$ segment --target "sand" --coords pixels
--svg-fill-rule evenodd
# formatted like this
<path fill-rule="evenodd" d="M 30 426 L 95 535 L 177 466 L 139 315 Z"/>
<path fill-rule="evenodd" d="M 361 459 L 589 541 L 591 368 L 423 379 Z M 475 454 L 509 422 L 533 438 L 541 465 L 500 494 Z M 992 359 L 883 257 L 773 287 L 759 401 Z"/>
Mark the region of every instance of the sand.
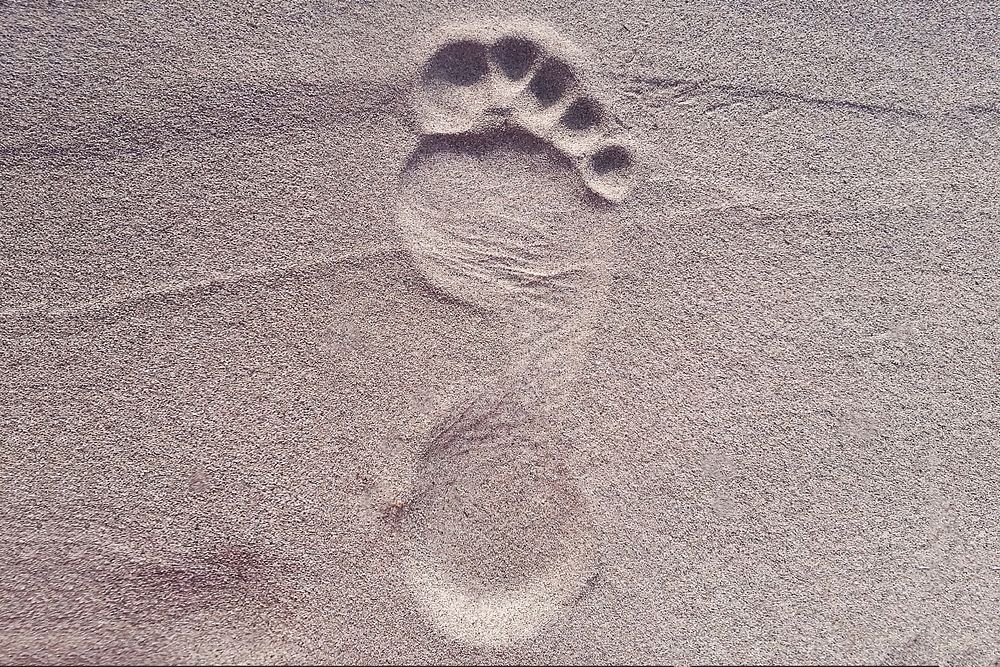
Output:
<path fill-rule="evenodd" d="M 332 2 L 142 4 L 7 0 L 0 10 L 0 663 L 801 663 L 997 665 L 1000 660 L 1000 546 L 997 448 L 1000 408 L 1000 53 L 996 7 L 988 3 L 884 3 Z"/>

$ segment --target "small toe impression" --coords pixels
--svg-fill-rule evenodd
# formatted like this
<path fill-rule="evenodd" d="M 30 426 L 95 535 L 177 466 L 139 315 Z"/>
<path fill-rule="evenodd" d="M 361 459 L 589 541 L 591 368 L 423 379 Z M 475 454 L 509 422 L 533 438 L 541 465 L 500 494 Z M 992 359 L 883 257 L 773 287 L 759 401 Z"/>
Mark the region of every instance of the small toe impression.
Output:
<path fill-rule="evenodd" d="M 552 60 L 541 65 L 532 78 L 528 86 L 529 90 L 536 99 L 541 107 L 546 108 L 550 107 L 562 99 L 574 82 L 574 76 L 568 65 L 559 61 Z"/>
<path fill-rule="evenodd" d="M 493 58 L 502 74 L 514 82 L 524 78 L 536 61 L 539 54 L 539 49 L 534 43 L 526 39 L 515 37 L 507 37 L 498 41 L 491 50 Z"/>
<path fill-rule="evenodd" d="M 428 63 L 426 71 L 428 78 L 458 86 L 471 86 L 484 80 L 489 72 L 485 46 L 473 41 L 459 41 L 444 46 L 435 53 Z"/>
<path fill-rule="evenodd" d="M 588 160 L 587 169 L 590 176 L 587 180 L 591 189 L 601 196 L 613 202 L 621 201 L 630 189 L 630 174 L 633 163 L 633 157 L 630 151 L 621 145 L 607 145 L 596 151 Z"/>
<path fill-rule="evenodd" d="M 630 153 L 623 147 L 614 145 L 604 147 L 597 151 L 591 158 L 591 166 L 595 174 L 599 176 L 609 175 L 626 170 L 632 165 L 632 159 Z"/>
<path fill-rule="evenodd" d="M 597 102 L 589 98 L 579 98 L 569 106 L 560 118 L 560 123 L 564 128 L 576 132 L 587 132 L 597 127 L 602 121 L 603 113 Z"/>

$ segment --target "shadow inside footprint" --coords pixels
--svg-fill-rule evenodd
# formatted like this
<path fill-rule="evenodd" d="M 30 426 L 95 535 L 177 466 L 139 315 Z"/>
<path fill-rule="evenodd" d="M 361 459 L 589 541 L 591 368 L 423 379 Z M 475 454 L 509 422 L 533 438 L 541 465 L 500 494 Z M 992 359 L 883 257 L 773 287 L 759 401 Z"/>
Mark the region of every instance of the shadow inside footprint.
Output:
<path fill-rule="evenodd" d="M 573 83 L 573 74 L 569 67 L 564 63 L 557 61 L 552 61 L 542 65 L 533 77 L 529 85 L 529 89 L 543 108 L 552 106 L 562 98 Z"/>
<path fill-rule="evenodd" d="M 495 61 L 504 75 L 510 80 L 520 80 L 527 74 L 539 54 L 539 48 L 529 40 L 515 37 L 500 39 L 493 47 L 492 52 Z"/>
<path fill-rule="evenodd" d="M 580 98 L 572 103 L 563 114 L 560 121 L 563 126 L 571 130 L 578 131 L 584 131 L 589 130 L 597 126 L 601 121 L 601 112 L 597 103 L 590 99 L 586 98 Z"/>
<path fill-rule="evenodd" d="M 485 79 L 488 73 L 486 50 L 483 45 L 472 41 L 460 41 L 445 45 L 437 51 L 427 64 L 427 73 L 431 78 L 443 81 L 457 86 L 469 86 L 477 83 Z"/>
<path fill-rule="evenodd" d="M 623 201 L 632 186 L 631 153 L 611 147 L 622 145 L 624 139 L 616 138 L 607 109 L 584 79 L 584 70 L 566 56 L 570 51 L 545 42 L 541 36 L 529 37 L 519 28 L 491 38 L 487 31 L 459 31 L 450 35 L 433 50 L 415 78 L 412 101 L 417 127 L 424 136 L 445 135 L 468 138 L 473 135 L 492 135 L 513 130 L 525 132 L 546 143 L 569 160 L 586 187 L 599 197 L 613 204 Z M 605 147 L 595 156 L 593 151 L 600 146 Z"/>
<path fill-rule="evenodd" d="M 591 159 L 591 163 L 595 173 L 601 176 L 626 169 L 631 166 L 632 160 L 628 152 L 623 148 L 619 146 L 611 146 L 600 149 Z"/>

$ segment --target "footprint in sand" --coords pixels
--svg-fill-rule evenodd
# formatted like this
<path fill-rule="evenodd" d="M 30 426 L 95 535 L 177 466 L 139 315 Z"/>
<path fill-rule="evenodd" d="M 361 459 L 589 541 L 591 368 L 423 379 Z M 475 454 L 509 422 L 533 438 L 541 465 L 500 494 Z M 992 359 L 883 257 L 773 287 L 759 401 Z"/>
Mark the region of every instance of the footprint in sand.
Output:
<path fill-rule="evenodd" d="M 562 422 L 587 337 L 602 298 L 612 206 L 627 194 L 634 155 L 625 143 L 611 137 L 605 106 L 585 87 L 571 47 L 554 35 L 532 26 L 464 26 L 446 31 L 428 45 L 414 82 L 413 109 L 422 140 L 401 174 L 398 210 L 400 230 L 414 263 L 430 284 L 466 305 L 494 315 L 514 327 L 515 363 L 480 386 L 466 388 L 462 402 L 450 407 L 426 436 L 421 482 L 405 505 L 397 508 L 410 550 L 404 573 L 417 604 L 440 631 L 455 640 L 482 646 L 504 646 L 532 637 L 577 599 L 594 575 L 595 551 L 585 493 L 573 479 L 574 443 L 563 435 Z"/>

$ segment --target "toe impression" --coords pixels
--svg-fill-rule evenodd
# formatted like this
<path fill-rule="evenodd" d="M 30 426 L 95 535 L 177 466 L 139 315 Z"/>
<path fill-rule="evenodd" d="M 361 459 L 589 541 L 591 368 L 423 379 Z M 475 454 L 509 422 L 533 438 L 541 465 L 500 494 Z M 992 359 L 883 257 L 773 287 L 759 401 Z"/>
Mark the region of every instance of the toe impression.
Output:
<path fill-rule="evenodd" d="M 548 37 L 521 28 L 497 32 L 493 27 L 449 33 L 431 52 L 420 69 L 415 85 L 414 98 L 418 125 L 425 134 L 452 134 L 501 132 L 509 124 L 551 144 L 573 161 L 583 181 L 594 193 L 613 203 L 620 202 L 629 192 L 634 156 L 632 151 L 610 136 L 605 106 L 584 86 L 575 67 Z"/>

